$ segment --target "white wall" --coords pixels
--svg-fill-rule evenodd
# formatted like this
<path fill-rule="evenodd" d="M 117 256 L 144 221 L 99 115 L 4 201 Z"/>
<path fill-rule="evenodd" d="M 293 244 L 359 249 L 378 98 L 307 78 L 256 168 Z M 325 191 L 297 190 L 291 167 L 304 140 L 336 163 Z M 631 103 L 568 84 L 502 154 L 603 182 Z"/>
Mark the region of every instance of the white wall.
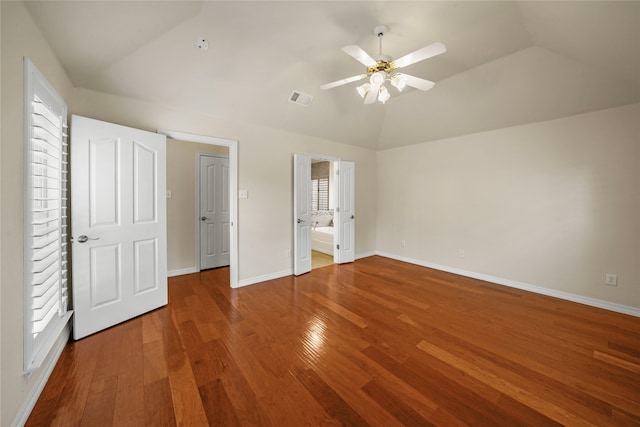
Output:
<path fill-rule="evenodd" d="M 640 103 L 556 120 L 480 133 L 378 152 L 377 250 L 402 257 L 483 274 L 640 309 Z M 604 286 L 605 273 L 618 274 L 618 287 Z M 458 256 L 458 250 L 464 250 L 464 259 Z M 406 240 L 406 247 L 401 247 L 401 240 Z"/>
<path fill-rule="evenodd" d="M 1 99 L 2 106 L 1 129 L 0 191 L 2 203 L 1 208 L 0 297 L 1 309 L 1 377 L 0 426 L 11 426 L 44 374 L 43 368 L 37 371 L 28 379 L 23 376 L 23 233 L 23 111 L 24 105 L 23 66 L 23 56 L 28 56 L 70 106 L 73 90 L 71 83 L 50 48 L 21 2 L 4 2 L 0 3 L 1 13 L 1 82 L 2 86 Z"/>
<path fill-rule="evenodd" d="M 291 251 L 293 243 L 292 154 L 297 153 L 311 153 L 338 157 L 356 162 L 356 255 L 375 251 L 376 165 L 376 155 L 374 151 L 284 131 L 217 119 L 213 117 L 136 100 L 76 88 L 74 95 L 74 113 L 102 120 L 153 131 L 157 128 L 211 136 L 239 141 L 239 188 L 248 190 L 248 199 L 239 199 L 239 278 L 240 282 L 280 273 L 291 272 L 293 259 L 286 257 L 287 251 Z M 292 103 L 291 108 L 300 108 Z"/>

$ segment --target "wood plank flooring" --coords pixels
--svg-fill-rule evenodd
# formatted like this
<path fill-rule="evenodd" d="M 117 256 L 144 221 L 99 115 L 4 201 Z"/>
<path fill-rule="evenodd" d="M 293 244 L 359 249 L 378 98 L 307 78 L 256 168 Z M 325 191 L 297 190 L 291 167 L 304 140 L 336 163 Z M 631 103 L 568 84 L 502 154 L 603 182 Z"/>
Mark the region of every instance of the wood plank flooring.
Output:
<path fill-rule="evenodd" d="M 67 345 L 28 421 L 27 426 L 174 426 L 326 426 L 333 425 L 356 426 L 636 426 L 640 425 L 640 319 L 374 256 L 350 264 L 325 267 L 299 277 L 288 277 L 234 290 L 229 288 L 227 268 L 169 279 L 169 306 Z"/>
<path fill-rule="evenodd" d="M 318 251 L 312 250 L 312 269 L 320 268 L 325 266 L 332 265 L 334 262 L 333 256 Z"/>

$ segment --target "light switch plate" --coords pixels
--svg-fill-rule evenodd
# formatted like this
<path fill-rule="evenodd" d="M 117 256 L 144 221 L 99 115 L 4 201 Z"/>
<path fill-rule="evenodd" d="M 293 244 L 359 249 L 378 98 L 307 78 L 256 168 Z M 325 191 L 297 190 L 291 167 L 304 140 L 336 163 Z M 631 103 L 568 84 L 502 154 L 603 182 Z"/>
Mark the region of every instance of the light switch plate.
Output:
<path fill-rule="evenodd" d="M 241 199 L 247 199 L 248 197 L 248 190 L 244 189 L 241 189 L 240 188 L 238 197 Z"/>

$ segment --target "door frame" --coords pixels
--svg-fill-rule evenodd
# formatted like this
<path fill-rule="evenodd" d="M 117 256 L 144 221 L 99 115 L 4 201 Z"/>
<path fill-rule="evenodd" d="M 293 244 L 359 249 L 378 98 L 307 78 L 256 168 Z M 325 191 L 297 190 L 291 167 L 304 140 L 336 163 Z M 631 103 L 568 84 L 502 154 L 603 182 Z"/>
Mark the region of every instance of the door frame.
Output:
<path fill-rule="evenodd" d="M 187 142 L 200 143 L 223 146 L 229 147 L 229 183 L 230 205 L 230 220 L 231 224 L 230 239 L 230 287 L 237 288 L 239 283 L 238 234 L 238 142 L 239 141 L 209 136 L 162 129 L 158 129 L 157 132 L 170 138 Z M 196 267 L 199 272 L 200 262 L 199 257 L 196 257 Z M 198 240 L 197 244 L 199 244 L 199 235 Z M 199 249 L 197 253 L 199 256 Z"/>
<path fill-rule="evenodd" d="M 202 249 L 200 245 L 201 241 L 201 223 L 200 218 L 201 196 L 200 192 L 201 186 L 201 166 L 200 161 L 201 157 L 215 157 L 229 159 L 229 155 L 227 154 L 210 153 L 204 152 L 198 152 L 195 157 L 196 165 L 195 170 L 196 168 L 195 203 L 195 241 L 196 265 L 195 267 L 197 271 L 201 271 L 201 251 Z M 230 196 L 231 198 L 231 191 Z"/>

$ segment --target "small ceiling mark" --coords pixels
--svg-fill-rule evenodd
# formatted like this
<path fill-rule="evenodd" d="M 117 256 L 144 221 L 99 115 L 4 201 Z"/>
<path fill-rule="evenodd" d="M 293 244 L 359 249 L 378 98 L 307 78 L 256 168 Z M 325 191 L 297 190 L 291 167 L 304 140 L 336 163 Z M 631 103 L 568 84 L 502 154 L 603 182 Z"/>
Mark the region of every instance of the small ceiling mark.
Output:
<path fill-rule="evenodd" d="M 207 50 L 209 46 L 209 43 L 207 39 L 203 37 L 199 37 L 195 40 L 194 44 L 198 49 L 203 50 Z"/>

